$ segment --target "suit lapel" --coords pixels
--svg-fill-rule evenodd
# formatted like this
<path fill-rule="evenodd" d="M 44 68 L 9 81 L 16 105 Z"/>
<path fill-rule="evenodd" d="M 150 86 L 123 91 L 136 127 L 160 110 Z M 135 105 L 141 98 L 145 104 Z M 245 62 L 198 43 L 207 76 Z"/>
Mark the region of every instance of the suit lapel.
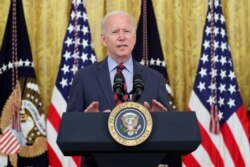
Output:
<path fill-rule="evenodd" d="M 143 66 L 137 62 L 133 59 L 134 73 L 134 74 L 138 73 L 142 75 L 144 74 L 142 74 L 143 72 Z"/>
<path fill-rule="evenodd" d="M 97 78 L 102 90 L 104 95 L 107 100 L 110 107 L 112 109 L 115 105 L 113 98 L 113 94 L 112 87 L 110 81 L 110 76 L 107 62 L 107 58 L 106 58 L 97 65 L 97 70 L 98 70 L 97 74 Z"/>

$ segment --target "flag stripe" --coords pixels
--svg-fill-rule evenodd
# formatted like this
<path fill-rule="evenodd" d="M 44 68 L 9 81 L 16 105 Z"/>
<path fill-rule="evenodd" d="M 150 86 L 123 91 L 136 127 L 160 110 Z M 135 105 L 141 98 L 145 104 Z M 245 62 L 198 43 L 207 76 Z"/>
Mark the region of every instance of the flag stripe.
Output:
<path fill-rule="evenodd" d="M 82 157 L 78 156 L 72 156 L 73 159 L 77 166 L 81 166 L 81 163 Z"/>
<path fill-rule="evenodd" d="M 55 109 L 53 104 L 51 104 L 49 108 L 50 111 L 52 111 L 48 113 L 48 119 L 51 124 L 56 131 L 57 133 L 59 130 L 61 119 L 56 109 Z"/>
<path fill-rule="evenodd" d="M 63 166 L 77 166 L 73 159 L 69 156 L 64 156 L 56 143 L 57 136 L 57 132 L 56 131 L 53 127 L 50 122 L 47 122 L 48 133 L 48 137 L 50 140 L 49 139 L 49 144 L 54 153 L 56 153 L 56 155 L 60 161 Z M 51 159 L 53 161 L 55 160 L 51 158 L 52 157 L 48 158 Z M 50 154 L 48 155 L 54 155 L 52 154 L 48 153 Z"/>
<path fill-rule="evenodd" d="M 190 154 L 188 155 L 184 157 L 183 156 L 183 161 L 184 161 L 189 164 L 192 164 L 192 167 L 200 167 L 199 162 L 198 164 L 194 157 L 194 156 Z M 186 166 L 184 163 L 183 166 Z"/>
<path fill-rule="evenodd" d="M 50 165 L 52 167 L 60 167 L 64 166 L 62 165 L 60 160 L 59 159 L 57 155 L 54 151 L 54 149 L 52 149 L 50 144 L 48 144 L 48 150 L 49 156 L 48 154 Z"/>
<path fill-rule="evenodd" d="M 6 152 L 7 154 L 11 154 L 15 153 L 20 149 L 20 145 L 18 141 L 19 140 L 13 139 L 14 140 L 10 141 L 10 143 L 8 147 L 7 148 Z"/>
<path fill-rule="evenodd" d="M 231 129 L 229 129 L 228 124 L 223 124 L 225 125 L 221 128 L 221 132 L 222 134 L 224 139 L 225 139 L 224 141 L 230 153 L 230 155 L 233 155 L 232 158 L 234 162 L 234 164 L 237 164 L 239 166 L 244 166 L 244 161 L 240 152 L 239 149 L 238 145 L 234 139 L 234 137 L 232 133 Z"/>
<path fill-rule="evenodd" d="M 242 125 L 244 125 L 240 122 L 243 122 L 238 118 L 245 118 L 239 116 L 241 115 L 245 116 L 246 114 L 246 110 L 244 106 L 241 106 L 233 116 L 228 120 L 227 127 L 229 132 L 232 132 L 231 137 L 233 141 L 233 143 L 228 143 L 227 146 L 231 148 L 231 154 L 234 154 L 235 156 L 239 156 L 239 160 L 235 160 L 235 162 L 244 162 L 244 164 L 250 164 L 250 158 L 247 156 L 250 155 L 250 147 L 247 136 L 247 133 Z M 227 138 L 224 137 L 226 142 L 228 142 Z M 222 133 L 224 134 L 228 131 L 224 130 L 226 132 Z M 234 136 L 240 136 L 239 138 Z M 246 125 L 245 127 L 247 127 Z M 246 149 L 247 148 L 249 149 Z"/>
<path fill-rule="evenodd" d="M 249 124 L 248 120 L 245 116 L 246 114 L 246 110 L 245 106 L 242 105 L 238 110 L 236 114 L 237 114 L 238 118 L 242 118 L 238 120 L 240 125 L 244 131 L 245 132 L 240 132 L 244 134 L 248 134 L 249 132 L 248 126 Z"/>
<path fill-rule="evenodd" d="M 212 164 L 219 164 L 219 166 L 224 166 L 222 157 L 221 157 L 220 153 L 217 148 L 216 146 L 211 139 L 208 134 L 206 130 L 201 126 L 200 126 L 202 138 L 205 138 L 204 142 L 202 142 L 202 146 L 207 150 L 207 152 L 211 153 L 210 157 L 212 162 L 214 163 Z"/>
<path fill-rule="evenodd" d="M 3 136 L 0 141 L 0 146 L 1 152 L 5 153 L 6 154 L 13 154 L 17 152 L 20 148 L 20 145 L 18 140 L 15 136 L 11 130 L 11 128 L 9 127 L 7 128 L 6 128 L 3 134 Z"/>
<path fill-rule="evenodd" d="M 56 110 L 60 117 L 61 118 L 63 113 L 65 112 L 67 107 L 67 103 L 65 99 L 64 99 L 62 94 L 58 88 L 56 87 L 55 86 L 53 92 L 51 102 L 54 106 L 54 107 Z"/>
<path fill-rule="evenodd" d="M 210 158 L 209 154 L 205 148 L 200 145 L 196 151 L 191 154 L 196 161 L 196 163 L 197 163 L 201 166 L 200 164 L 206 164 L 206 166 L 213 167 L 214 167 L 214 165 L 212 161 L 211 160 L 211 156 Z M 193 167 L 193 164 L 192 165 Z"/>
<path fill-rule="evenodd" d="M 189 165 L 187 164 L 192 164 L 192 167 L 195 166 L 199 166 L 204 163 L 205 164 L 207 164 L 207 166 L 212 167 L 214 166 L 207 151 L 206 151 L 202 145 L 200 145 L 192 154 L 188 154 L 188 155 L 183 157 L 183 162 L 186 162 L 182 164 L 186 166 L 186 164 Z M 197 104 L 199 103 L 199 99 L 191 98 L 190 102 L 192 105 L 192 102 Z M 189 106 L 187 109 L 188 112 L 192 111 Z M 198 122 L 199 127 L 202 127 L 202 125 Z M 199 157 L 202 155 L 202 158 Z M 191 97 L 193 96 L 191 93 Z M 205 163 L 204 162 L 205 159 Z M 197 116 L 197 113 L 196 114 Z M 201 129 L 200 130 L 201 132 Z"/>
<path fill-rule="evenodd" d="M 53 139 L 57 139 L 57 134 L 59 130 L 61 119 L 63 112 L 59 112 L 62 111 L 66 111 L 66 103 L 60 92 L 57 88 L 58 87 L 54 87 L 52 98 L 52 102 L 49 108 L 48 119 L 47 126 L 48 130 L 48 137 L 50 140 L 48 140 L 48 144 L 50 148 L 49 153 L 49 160 L 51 167 L 52 165 L 51 163 L 58 165 L 63 164 L 63 165 L 68 164 L 68 166 L 72 166 L 71 165 L 75 166 L 79 166 L 79 158 L 75 157 L 64 157 L 64 156 L 61 152 L 57 144 L 56 145 L 56 140 L 52 140 Z M 59 160 L 59 162 L 58 162 L 55 160 Z"/>
<path fill-rule="evenodd" d="M 19 142 L 16 141 L 16 138 L 13 136 L 7 140 L 6 139 L 6 143 L 2 149 L 2 152 L 6 153 L 10 152 L 10 148 L 12 144 L 13 144 L 17 145 L 15 144 Z"/>
<path fill-rule="evenodd" d="M 4 132 L 2 137 L 0 141 L 0 145 L 4 145 L 2 146 L 6 145 L 6 142 L 12 137 L 13 137 L 11 134 L 11 132 L 8 127 Z"/>

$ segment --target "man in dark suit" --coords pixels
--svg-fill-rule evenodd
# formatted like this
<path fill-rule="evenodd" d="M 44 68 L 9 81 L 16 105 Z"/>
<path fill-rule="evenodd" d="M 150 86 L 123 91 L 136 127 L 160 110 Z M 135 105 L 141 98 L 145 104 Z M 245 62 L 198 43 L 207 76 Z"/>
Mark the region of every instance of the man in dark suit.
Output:
<path fill-rule="evenodd" d="M 71 89 L 67 111 L 74 112 L 107 112 L 112 110 L 115 106 L 115 101 L 113 97 L 113 84 L 117 65 L 122 64 L 126 67 L 122 71 L 122 72 L 126 82 L 128 93 L 133 89 L 133 74 L 139 74 L 142 76 L 144 85 L 144 90 L 137 102 L 143 104 L 150 112 L 159 111 L 166 111 L 170 110 L 170 107 L 167 95 L 164 78 L 161 74 L 145 66 L 141 65 L 133 59 L 131 54 L 136 41 L 136 27 L 133 18 L 127 13 L 123 11 L 113 11 L 105 16 L 102 23 L 102 41 L 107 50 L 108 57 L 100 62 L 78 71 L 74 79 Z M 83 166 L 90 167 L 96 167 L 97 165 L 91 157 L 85 157 L 84 159 Z"/>

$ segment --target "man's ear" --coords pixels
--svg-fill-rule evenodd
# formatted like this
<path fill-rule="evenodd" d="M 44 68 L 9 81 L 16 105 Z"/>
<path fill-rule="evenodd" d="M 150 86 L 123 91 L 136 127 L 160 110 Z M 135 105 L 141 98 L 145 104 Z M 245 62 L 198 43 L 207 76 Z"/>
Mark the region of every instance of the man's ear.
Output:
<path fill-rule="evenodd" d="M 105 47 L 107 46 L 106 43 L 106 39 L 105 35 L 102 34 L 101 36 L 102 42 Z"/>

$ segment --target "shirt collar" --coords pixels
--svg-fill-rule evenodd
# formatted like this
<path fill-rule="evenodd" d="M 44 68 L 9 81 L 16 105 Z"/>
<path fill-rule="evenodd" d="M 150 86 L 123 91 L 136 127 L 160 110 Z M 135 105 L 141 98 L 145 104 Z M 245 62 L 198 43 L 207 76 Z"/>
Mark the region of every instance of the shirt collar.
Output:
<path fill-rule="evenodd" d="M 119 65 L 113 60 L 111 56 L 108 56 L 107 62 L 108 61 L 109 72 L 116 70 L 116 66 Z M 133 68 L 133 63 L 132 56 L 124 63 L 122 64 L 124 65 L 126 70 L 130 72 L 132 72 Z"/>

